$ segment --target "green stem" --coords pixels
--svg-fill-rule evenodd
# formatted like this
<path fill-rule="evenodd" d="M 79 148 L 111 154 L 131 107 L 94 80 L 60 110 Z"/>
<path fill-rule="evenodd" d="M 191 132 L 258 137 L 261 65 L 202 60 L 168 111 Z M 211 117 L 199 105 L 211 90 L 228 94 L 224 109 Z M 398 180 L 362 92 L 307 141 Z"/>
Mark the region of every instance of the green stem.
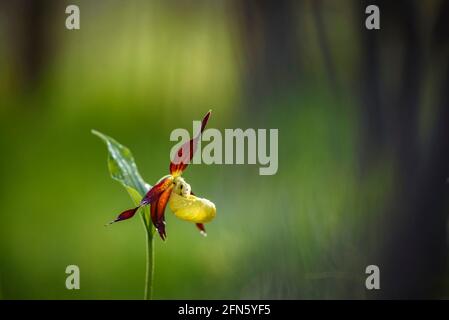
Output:
<path fill-rule="evenodd" d="M 146 235 L 146 270 L 145 283 L 145 287 L 144 300 L 151 300 L 153 291 L 154 269 L 154 257 L 153 234 L 153 230 L 151 222 L 148 215 L 146 214 L 148 210 L 143 210 L 142 217 L 143 222 L 145 227 Z"/>
<path fill-rule="evenodd" d="M 154 257 L 153 238 L 151 228 L 147 233 L 147 249 L 146 270 L 145 291 L 145 297 L 144 295 L 145 300 L 151 300 L 152 298 L 153 289 L 154 269 Z"/>

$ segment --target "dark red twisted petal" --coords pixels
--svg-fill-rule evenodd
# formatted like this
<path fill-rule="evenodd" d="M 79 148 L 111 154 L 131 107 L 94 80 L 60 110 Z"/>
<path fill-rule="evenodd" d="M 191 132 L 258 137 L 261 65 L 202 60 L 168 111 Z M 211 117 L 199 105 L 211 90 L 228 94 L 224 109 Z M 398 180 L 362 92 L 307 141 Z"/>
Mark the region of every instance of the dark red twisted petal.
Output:
<path fill-rule="evenodd" d="M 150 214 L 152 222 L 162 239 L 164 240 L 163 236 L 160 234 L 163 233 L 165 238 L 165 228 L 164 221 L 162 221 L 162 224 L 158 221 L 157 216 L 157 201 L 155 201 L 150 204 Z"/>
<path fill-rule="evenodd" d="M 173 158 L 170 164 L 170 172 L 174 177 L 181 175 L 188 165 L 192 159 L 197 149 L 198 141 L 201 135 L 205 128 L 211 114 L 210 110 L 204 117 L 201 123 L 201 129 L 197 136 L 182 145 L 180 149 L 177 152 L 174 159 Z"/>
<path fill-rule="evenodd" d="M 119 214 L 119 216 L 114 220 L 107 224 L 107 225 L 120 221 L 126 220 L 133 217 L 137 211 L 140 207 L 141 206 L 139 206 L 132 209 L 127 210 Z"/>
<path fill-rule="evenodd" d="M 163 241 L 166 237 L 165 226 L 165 217 L 164 215 L 166 206 L 169 200 L 173 188 L 173 184 L 164 190 L 159 198 L 151 203 L 151 217 L 152 221 L 160 236 Z"/>

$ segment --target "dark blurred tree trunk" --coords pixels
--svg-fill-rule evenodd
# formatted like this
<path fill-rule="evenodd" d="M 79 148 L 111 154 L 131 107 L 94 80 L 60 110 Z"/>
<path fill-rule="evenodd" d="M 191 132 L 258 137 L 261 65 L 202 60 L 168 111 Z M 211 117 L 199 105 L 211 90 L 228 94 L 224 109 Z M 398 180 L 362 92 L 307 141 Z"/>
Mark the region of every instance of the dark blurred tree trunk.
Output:
<path fill-rule="evenodd" d="M 408 159 L 417 157 L 417 122 L 421 95 L 423 74 L 423 60 L 422 45 L 418 28 L 419 24 L 417 7 L 415 1 L 391 1 L 379 0 L 377 1 L 357 1 L 358 12 L 362 14 L 360 18 L 362 51 L 361 80 L 362 129 L 362 163 L 369 167 L 372 162 L 376 162 L 378 155 L 382 155 L 386 148 L 396 150 L 397 154 Z M 376 4 L 381 10 L 381 30 L 366 30 L 364 22 L 366 18 L 365 9 L 369 4 Z M 398 73 L 401 86 L 397 87 L 387 85 L 389 78 L 394 78 Z M 385 65 L 384 61 L 393 62 L 396 57 L 402 64 Z"/>
<path fill-rule="evenodd" d="M 7 19 L 6 25 L 8 34 L 9 45 L 14 53 L 17 60 L 17 70 L 21 88 L 25 91 L 32 92 L 39 83 L 43 71 L 49 60 L 51 60 L 54 42 L 51 32 L 51 28 L 52 16 L 56 7 L 63 8 L 59 11 L 61 23 L 59 27 L 64 28 L 65 15 L 62 4 L 58 4 L 58 0 L 18 0 L 12 1 L 0 0 L 0 7 Z"/>
<path fill-rule="evenodd" d="M 405 168 L 414 167 L 411 171 L 402 170 L 396 194 L 390 212 L 391 217 L 388 235 L 386 239 L 382 265 L 384 269 L 382 296 L 388 298 L 427 298 L 434 294 L 439 285 L 437 281 L 442 281 L 444 266 L 447 256 L 447 222 L 448 214 L 447 199 L 448 195 L 446 180 L 449 174 L 449 68 L 447 68 L 444 76 L 438 112 L 438 116 L 428 150 L 428 154 L 420 156 L 421 160 L 407 159 L 405 163 L 401 162 Z"/>
<path fill-rule="evenodd" d="M 312 0 L 311 2 L 313 18 L 317 34 L 318 41 L 321 52 L 322 52 L 324 65 L 329 82 L 331 88 L 335 97 L 337 98 L 341 97 L 340 86 L 337 80 L 335 67 L 332 55 L 328 38 L 325 20 L 323 16 L 324 9 L 322 0 Z"/>
<path fill-rule="evenodd" d="M 236 15 L 244 54 L 241 68 L 244 72 L 247 102 L 250 111 L 255 115 L 262 112 L 267 98 L 277 97 L 287 90 L 298 85 L 300 78 L 300 52 L 297 39 L 298 19 L 298 1 L 288 0 L 273 1 L 267 0 L 253 0 L 243 1 L 237 0 L 232 3 L 232 13 Z"/>
<path fill-rule="evenodd" d="M 381 96 L 383 92 L 381 85 L 380 72 L 380 51 L 379 53 L 380 30 L 366 30 L 364 22 L 366 18 L 365 11 L 366 6 L 370 4 L 376 4 L 383 8 L 384 1 L 376 1 L 368 3 L 366 0 L 361 2 L 356 0 L 356 9 L 359 14 L 360 26 L 361 33 L 360 38 L 360 42 L 362 47 L 361 54 L 360 81 L 361 99 L 360 103 L 362 107 L 361 118 L 361 133 L 362 139 L 361 148 L 361 157 L 360 161 L 362 165 L 361 172 L 365 172 L 367 167 L 371 167 L 372 162 L 375 162 L 378 155 L 381 155 L 386 142 L 386 128 L 384 111 L 382 107 L 382 103 Z M 381 14 L 381 22 L 383 17 Z"/>
<path fill-rule="evenodd" d="M 379 295 L 384 298 L 425 298 L 434 295 L 438 280 L 442 279 L 442 272 L 446 257 L 447 245 L 446 241 L 447 207 L 447 187 L 445 181 L 449 174 L 449 67 L 441 72 L 441 92 L 438 103 L 437 116 L 430 139 L 425 146 L 420 146 L 420 135 L 418 120 L 424 83 L 434 57 L 425 57 L 423 49 L 422 31 L 417 1 L 362 1 L 360 9 L 364 12 L 367 5 L 376 3 L 381 9 L 381 30 L 376 31 L 362 30 L 363 64 L 361 109 L 363 130 L 362 140 L 363 170 L 369 170 L 370 166 L 377 161 L 376 155 L 382 150 L 392 154 L 396 162 L 395 190 L 390 207 L 384 218 L 388 222 L 384 224 L 385 234 L 380 266 L 381 270 L 381 290 Z M 443 2 L 437 25 L 441 24 L 442 18 L 447 22 L 447 2 Z M 396 87 L 392 83 L 387 87 L 389 78 L 399 73 L 401 86 Z M 391 64 L 391 56 L 399 53 L 401 64 Z M 386 55 L 390 55 L 388 59 L 382 59 Z M 381 56 L 381 47 L 385 50 Z M 433 35 L 438 38 L 438 31 Z"/>

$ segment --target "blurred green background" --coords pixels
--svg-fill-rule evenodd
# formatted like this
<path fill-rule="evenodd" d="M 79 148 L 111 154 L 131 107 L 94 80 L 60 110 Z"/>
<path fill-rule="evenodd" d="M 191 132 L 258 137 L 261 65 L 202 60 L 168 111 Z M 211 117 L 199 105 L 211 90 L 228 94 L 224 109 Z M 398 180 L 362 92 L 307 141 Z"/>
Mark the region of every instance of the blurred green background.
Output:
<path fill-rule="evenodd" d="M 108 227 L 102 226 L 132 204 L 130 198 L 120 185 L 108 177 L 105 145 L 89 131 L 96 128 L 131 148 L 143 177 L 151 185 L 168 172 L 171 130 L 178 128 L 192 129 L 192 120 L 200 120 L 207 110 L 213 110 L 209 128 L 279 128 L 279 170 L 275 176 L 259 176 L 258 165 L 191 165 L 183 175 L 197 194 L 216 203 L 218 217 L 207 226 L 208 238 L 201 237 L 193 225 L 177 220 L 167 208 L 167 242 L 156 239 L 155 299 L 294 299 L 430 297 L 445 298 L 449 293 L 446 265 L 447 187 L 444 182 L 448 175 L 447 137 L 447 33 L 441 21 L 447 21 L 447 1 L 404 1 L 389 5 L 387 1 L 126 1 L 0 1 L 0 299 L 142 299 L 144 286 L 145 234 L 138 218 Z M 364 7 L 372 2 L 381 6 L 382 30 L 366 31 Z M 382 274 L 381 293 L 365 290 L 365 266 L 379 264 Z M 65 6 L 76 3 L 81 9 L 81 30 L 65 30 Z M 81 269 L 81 290 L 65 289 L 65 268 L 72 263 Z"/>

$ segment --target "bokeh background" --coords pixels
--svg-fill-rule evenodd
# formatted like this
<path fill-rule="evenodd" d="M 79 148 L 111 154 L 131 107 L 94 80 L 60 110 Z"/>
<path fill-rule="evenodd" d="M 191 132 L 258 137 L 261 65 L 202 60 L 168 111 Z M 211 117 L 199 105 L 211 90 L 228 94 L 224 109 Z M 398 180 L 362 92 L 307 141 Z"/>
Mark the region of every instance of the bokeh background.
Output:
<path fill-rule="evenodd" d="M 0 13 L 0 299 L 142 299 L 144 286 L 145 234 L 138 218 L 105 228 L 103 225 L 132 204 L 125 190 L 108 176 L 105 145 L 89 131 L 94 128 L 114 137 L 132 150 L 142 175 L 151 185 L 168 172 L 171 131 L 175 128 L 192 129 L 192 120 L 199 120 L 207 110 L 214 109 L 209 128 L 279 128 L 279 170 L 275 176 L 259 176 L 258 165 L 191 165 L 184 175 L 198 194 L 216 202 L 218 217 L 207 226 L 208 238 L 201 237 L 193 225 L 178 220 L 167 210 L 167 242 L 156 241 L 155 298 L 224 299 L 255 298 L 296 299 L 448 298 L 449 294 L 448 252 L 449 102 L 449 1 L 324 1 L 316 0 L 250 1 L 115 1 L 1 0 Z M 365 290 L 365 267 L 371 263 L 381 267 L 381 291 Z M 380 5 L 382 30 L 365 30 L 365 7 L 370 4 Z M 81 30 L 65 30 L 65 6 L 76 3 L 81 9 Z M 81 291 L 65 289 L 65 267 L 73 263 L 81 268 Z"/>

